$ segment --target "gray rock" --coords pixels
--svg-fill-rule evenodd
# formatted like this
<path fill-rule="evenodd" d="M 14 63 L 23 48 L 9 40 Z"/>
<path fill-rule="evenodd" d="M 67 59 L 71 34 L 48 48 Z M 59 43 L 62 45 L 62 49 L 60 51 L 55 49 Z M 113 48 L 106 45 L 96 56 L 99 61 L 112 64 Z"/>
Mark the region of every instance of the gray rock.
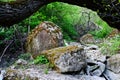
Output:
<path fill-rule="evenodd" d="M 68 45 L 76 46 L 81 47 L 82 47 L 84 46 L 77 42 L 69 42 Z"/>
<path fill-rule="evenodd" d="M 101 76 L 105 70 L 105 64 L 104 64 L 100 62 L 90 62 L 89 60 L 87 67 L 86 71 L 87 69 L 86 73 L 87 72 L 88 75 L 95 76 Z"/>
<path fill-rule="evenodd" d="M 51 63 L 51 64 L 55 64 L 53 65 L 55 66 L 57 71 L 63 73 L 72 72 L 76 72 L 80 71 L 86 67 L 86 57 L 84 52 L 83 47 L 73 46 L 66 46 L 64 47 L 60 47 L 48 50 L 46 50 L 40 53 L 46 56 L 49 60 Z"/>
<path fill-rule="evenodd" d="M 98 50 L 99 49 L 97 45 L 90 45 L 86 47 L 85 46 L 85 50 Z"/>
<path fill-rule="evenodd" d="M 117 55 L 114 55 L 108 59 L 107 60 L 107 68 L 116 73 L 120 73 L 120 54 L 115 54 Z"/>
<path fill-rule="evenodd" d="M 43 69 L 39 69 L 31 68 L 25 70 L 19 69 L 15 70 L 17 69 L 11 70 L 7 70 L 7 73 L 5 78 L 8 80 L 17 80 L 15 79 L 22 80 L 106 80 L 104 78 L 95 76 L 81 75 L 72 75 L 56 73 L 55 71 L 48 71 L 48 74 L 45 74 Z"/>
<path fill-rule="evenodd" d="M 27 52 L 32 54 L 33 57 L 37 57 L 41 52 L 41 51 L 51 49 L 56 47 L 63 46 L 63 35 L 61 30 L 60 27 L 59 27 L 55 24 L 51 22 L 46 21 L 44 22 L 43 22 L 37 26 L 37 27 L 33 29 L 29 35 L 28 35 L 26 43 L 26 50 Z"/>
<path fill-rule="evenodd" d="M 5 70 L 0 70 L 0 80 L 3 80 L 4 76 L 5 76 L 6 72 Z"/>
<path fill-rule="evenodd" d="M 92 76 L 85 75 L 81 76 L 82 77 L 78 80 L 105 80 L 105 78 L 96 76 Z"/>
<path fill-rule="evenodd" d="M 22 59 L 18 59 L 16 62 L 17 65 L 26 65 L 28 62 L 26 60 Z"/>
<path fill-rule="evenodd" d="M 92 61 L 105 62 L 106 60 L 106 56 L 101 53 L 101 52 L 96 45 L 90 45 L 92 46 L 85 47 L 84 50 L 86 54 L 87 59 L 94 60 Z"/>
<path fill-rule="evenodd" d="M 100 25 L 99 27 L 96 23 L 88 21 L 83 24 L 76 24 L 75 27 L 76 30 L 79 35 L 78 37 L 80 38 L 82 36 L 90 32 L 91 31 L 101 30 L 102 29 Z"/>
<path fill-rule="evenodd" d="M 85 45 L 90 44 L 94 44 L 96 42 L 94 38 L 91 34 L 86 34 L 82 36 L 79 41 L 80 41 L 81 44 Z"/>
<path fill-rule="evenodd" d="M 120 80 L 120 72 L 119 74 L 115 74 L 115 73 L 109 70 L 105 70 L 104 74 L 103 74 L 107 80 Z"/>

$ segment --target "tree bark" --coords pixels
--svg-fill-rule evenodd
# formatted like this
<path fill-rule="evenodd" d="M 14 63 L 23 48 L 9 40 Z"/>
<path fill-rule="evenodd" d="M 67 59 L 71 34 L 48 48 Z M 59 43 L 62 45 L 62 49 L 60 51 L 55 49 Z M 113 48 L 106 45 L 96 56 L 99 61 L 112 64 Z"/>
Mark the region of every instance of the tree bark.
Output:
<path fill-rule="evenodd" d="M 59 2 L 63 2 L 71 4 L 80 6 L 85 7 L 86 7 L 95 11 L 97 11 L 98 15 L 112 27 L 114 27 L 118 29 L 120 29 L 119 25 L 120 23 L 120 4 L 118 0 L 16 0 L 16 2 L 5 3 L 1 2 L 0 3 L 0 25 L 5 26 L 10 26 L 23 20 L 31 15 L 35 12 L 41 7 L 44 5 L 46 5 L 52 2 L 58 1 Z"/>

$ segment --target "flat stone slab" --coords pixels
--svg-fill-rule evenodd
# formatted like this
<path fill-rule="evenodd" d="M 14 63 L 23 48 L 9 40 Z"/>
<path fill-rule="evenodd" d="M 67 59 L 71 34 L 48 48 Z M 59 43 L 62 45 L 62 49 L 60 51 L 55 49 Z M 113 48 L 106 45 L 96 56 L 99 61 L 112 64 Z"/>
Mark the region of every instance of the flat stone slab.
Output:
<path fill-rule="evenodd" d="M 54 71 L 48 71 L 48 75 L 47 73 L 46 75 L 43 69 L 41 69 L 30 68 L 25 70 L 19 69 L 11 69 L 7 70 L 7 74 L 6 75 L 5 80 L 106 80 L 104 78 L 95 76 L 82 75 L 78 75 L 77 73 L 77 75 L 63 74 L 58 73 Z"/>

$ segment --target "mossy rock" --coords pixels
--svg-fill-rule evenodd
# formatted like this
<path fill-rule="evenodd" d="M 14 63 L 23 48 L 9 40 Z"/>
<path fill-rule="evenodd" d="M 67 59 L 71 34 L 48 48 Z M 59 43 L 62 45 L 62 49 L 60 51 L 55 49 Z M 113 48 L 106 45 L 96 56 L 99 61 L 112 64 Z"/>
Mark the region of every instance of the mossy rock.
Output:
<path fill-rule="evenodd" d="M 28 53 L 32 53 L 32 55 L 36 55 L 41 52 L 41 51 L 46 50 L 57 47 L 62 46 L 63 46 L 63 37 L 62 32 L 60 28 L 61 27 L 59 27 L 56 25 L 54 23 L 45 21 L 46 22 L 43 22 L 34 29 L 33 28 L 32 32 L 28 35 L 26 45 L 26 50 Z"/>
<path fill-rule="evenodd" d="M 65 47 L 61 47 L 48 50 L 43 51 L 39 54 L 43 54 L 49 59 L 50 63 L 54 65 L 56 70 L 61 73 L 76 72 L 80 71 L 86 67 L 86 60 L 85 62 L 86 58 L 84 51 L 82 47 L 74 46 L 67 46 Z"/>

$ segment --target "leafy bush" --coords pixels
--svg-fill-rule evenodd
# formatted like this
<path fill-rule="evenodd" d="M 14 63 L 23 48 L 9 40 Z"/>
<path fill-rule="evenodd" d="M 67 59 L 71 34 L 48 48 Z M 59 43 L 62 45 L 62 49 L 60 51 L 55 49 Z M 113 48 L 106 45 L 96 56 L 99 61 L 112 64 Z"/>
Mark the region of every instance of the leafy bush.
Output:
<path fill-rule="evenodd" d="M 31 54 L 29 53 L 22 53 L 24 54 L 20 54 L 18 57 L 18 58 L 26 60 L 30 60 L 31 56 Z"/>
<path fill-rule="evenodd" d="M 41 56 L 37 56 L 35 60 L 34 58 L 34 63 L 37 64 L 45 64 L 49 62 L 47 58 L 46 59 L 45 55 L 39 55 Z"/>
<path fill-rule="evenodd" d="M 38 10 L 38 11 L 28 18 L 21 23 L 21 25 L 29 25 L 31 29 L 32 29 L 39 24 L 41 23 L 39 22 L 46 21 L 51 21 L 53 22 L 62 28 L 63 32 L 63 33 L 68 34 L 67 37 L 65 36 L 67 35 L 63 36 L 68 39 L 68 40 L 73 37 L 78 35 L 77 34 L 77 33 L 73 25 L 74 25 L 75 20 L 77 21 L 78 16 L 75 14 L 79 13 L 77 12 L 78 11 L 79 11 L 79 7 L 74 6 L 63 3 L 61 3 L 55 2 L 57 3 L 52 3 L 45 6 L 44 6 Z M 76 12 L 74 11 L 77 10 L 77 11 Z"/>
<path fill-rule="evenodd" d="M 0 2 L 8 2 L 15 1 L 17 0 L 0 0 Z"/>

